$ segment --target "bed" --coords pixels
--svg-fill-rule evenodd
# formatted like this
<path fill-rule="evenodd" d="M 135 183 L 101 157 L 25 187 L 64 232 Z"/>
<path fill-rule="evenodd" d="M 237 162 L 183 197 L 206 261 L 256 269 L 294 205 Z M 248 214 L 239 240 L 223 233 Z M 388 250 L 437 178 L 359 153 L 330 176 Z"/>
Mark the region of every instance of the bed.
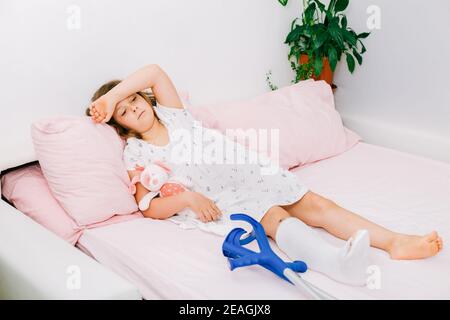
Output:
<path fill-rule="evenodd" d="M 144 218 L 109 226 L 87 230 L 77 243 L 79 248 L 135 285 L 145 299 L 303 299 L 297 289 L 259 266 L 251 266 L 230 272 L 226 258 L 221 253 L 222 238 L 199 230 L 182 230 L 172 222 Z M 450 165 L 378 146 L 360 142 L 351 149 L 340 155 L 292 170 L 310 189 L 371 220 L 399 232 L 421 234 L 437 229 L 445 240 L 450 237 L 450 206 L 448 190 L 450 190 Z M 371 247 L 370 257 L 372 265 L 368 271 L 368 285 L 364 287 L 353 287 L 340 284 L 312 271 L 305 273 L 305 278 L 340 299 L 450 299 L 450 276 L 447 271 L 450 264 L 450 253 L 446 250 L 436 256 L 426 260 L 406 261 L 392 261 L 385 252 Z M 321 234 L 329 241 L 338 244 L 342 241 L 321 230 Z M 282 258 L 286 257 L 271 240 L 272 247 Z"/>
<path fill-rule="evenodd" d="M 253 96 L 269 90 L 264 77 L 270 68 L 279 86 L 288 85 L 292 78 L 292 71 L 286 58 L 287 49 L 283 44 L 292 16 L 298 16 L 298 7 L 293 4 L 283 9 L 275 2 L 247 1 L 244 7 L 240 1 L 213 1 L 194 3 L 185 1 L 137 0 L 132 5 L 119 3 L 112 5 L 108 0 L 80 1 L 76 4 L 60 1 L 2 0 L 0 14 L 0 38 L 7 48 L 0 59 L 1 79 L 0 171 L 11 169 L 37 161 L 30 135 L 30 126 L 36 119 L 56 115 L 82 115 L 95 88 L 107 80 L 123 77 L 144 64 L 157 62 L 171 75 L 178 89 L 190 92 L 194 103 L 222 102 Z M 71 246 L 5 202 L 0 200 L 0 298 L 5 299 L 253 299 L 303 299 L 301 295 L 290 285 L 264 269 L 256 266 L 230 271 L 220 249 L 222 238 L 196 230 L 183 231 L 171 222 L 141 219 L 85 231 L 76 248 Z M 437 228 L 444 240 L 450 240 L 450 165 L 363 142 L 359 143 L 345 153 L 293 170 L 298 177 L 314 191 L 376 222 L 400 232 L 425 233 Z M 445 248 L 438 256 L 422 261 L 390 261 L 386 253 L 376 249 L 370 250 L 374 267 L 369 275 L 374 282 L 367 288 L 355 288 L 338 284 L 314 272 L 305 273 L 306 279 L 341 299 L 450 298 L 449 252 Z M 375 124 L 369 114 L 363 121 L 349 111 L 346 115 L 352 128 L 365 139 L 377 136 L 377 143 L 387 145 L 395 139 L 396 145 L 411 143 L 417 135 L 409 136 L 403 126 L 397 126 L 393 132 Z M 361 82 L 357 72 L 346 80 L 337 72 L 338 96 L 354 98 L 352 84 Z M 70 266 L 79 266 L 84 284 L 74 291 L 66 287 Z M 341 241 L 323 232 L 325 239 L 337 243 Z M 352 101 L 358 106 L 368 103 L 359 98 Z M 126 39 L 129 45 L 118 45 L 117 39 Z M 378 82 L 378 69 L 371 79 Z M 449 145 L 447 137 L 441 149 Z"/>

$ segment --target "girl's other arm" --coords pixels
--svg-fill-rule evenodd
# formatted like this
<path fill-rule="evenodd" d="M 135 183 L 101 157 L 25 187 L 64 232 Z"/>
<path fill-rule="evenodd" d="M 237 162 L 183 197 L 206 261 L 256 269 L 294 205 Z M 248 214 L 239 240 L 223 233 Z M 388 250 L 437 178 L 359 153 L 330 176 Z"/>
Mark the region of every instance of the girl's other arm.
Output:
<path fill-rule="evenodd" d="M 156 219 L 165 219 L 170 217 L 174 215 L 184 209 L 187 205 L 186 200 L 179 195 L 172 196 L 163 198 L 153 198 L 148 209 L 142 212 L 144 216 Z M 149 192 L 139 181 L 136 185 L 136 189 L 135 198 L 137 203 Z M 131 180 L 133 176 L 139 174 L 139 171 L 133 170 L 135 171 L 128 171 Z"/>
<path fill-rule="evenodd" d="M 199 193 L 187 190 L 176 195 L 160 198 L 153 198 L 148 209 L 142 212 L 144 216 L 156 219 L 165 219 L 170 217 L 181 211 L 185 208 L 190 207 L 196 214 L 199 219 L 204 222 L 212 221 L 218 219 L 222 213 L 212 200 Z M 139 181 L 136 185 L 136 189 L 135 198 L 137 203 L 149 192 Z M 134 170 L 132 171 L 128 171 L 131 181 L 133 176 L 139 174 L 139 171 Z"/>

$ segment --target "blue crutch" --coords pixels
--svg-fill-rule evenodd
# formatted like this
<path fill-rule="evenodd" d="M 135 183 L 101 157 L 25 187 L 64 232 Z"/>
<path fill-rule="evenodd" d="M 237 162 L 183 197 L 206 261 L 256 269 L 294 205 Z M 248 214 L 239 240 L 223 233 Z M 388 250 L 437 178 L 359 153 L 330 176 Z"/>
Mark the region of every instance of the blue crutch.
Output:
<path fill-rule="evenodd" d="M 223 243 L 222 248 L 223 253 L 228 259 L 231 270 L 241 267 L 257 264 L 271 271 L 283 279 L 298 287 L 304 294 L 314 299 L 327 300 L 337 299 L 319 288 L 318 288 L 302 278 L 298 273 L 302 273 L 307 270 L 307 266 L 303 261 L 285 262 L 272 251 L 268 240 L 262 225 L 248 215 L 240 213 L 230 215 L 231 220 L 240 220 L 245 221 L 251 224 L 253 229 L 245 239 L 240 238 L 247 232 L 241 228 L 234 228 L 226 237 Z M 243 247 L 254 240 L 257 241 L 260 251 L 259 253 Z"/>

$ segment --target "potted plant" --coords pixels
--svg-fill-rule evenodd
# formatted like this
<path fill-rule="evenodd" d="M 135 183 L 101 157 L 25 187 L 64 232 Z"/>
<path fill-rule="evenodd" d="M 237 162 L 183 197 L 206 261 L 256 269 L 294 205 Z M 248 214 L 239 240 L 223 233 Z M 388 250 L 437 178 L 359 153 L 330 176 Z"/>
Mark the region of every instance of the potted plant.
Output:
<path fill-rule="evenodd" d="M 360 66 L 363 60 L 362 55 L 367 51 L 361 40 L 368 37 L 370 33 L 365 32 L 358 34 L 348 26 L 346 16 L 343 12 L 349 4 L 349 0 L 331 0 L 327 8 L 320 0 L 303 0 L 303 12 L 301 18 L 301 24 L 297 24 L 298 17 L 291 22 L 291 29 L 284 42 L 290 46 L 288 58 L 291 63 L 291 68 L 295 71 L 296 75 L 294 83 L 310 78 L 318 80 L 324 80 L 334 87 L 333 82 L 333 76 L 336 66 L 342 55 L 346 55 L 346 61 L 348 69 L 352 74 L 354 70 L 357 62 Z M 286 6 L 289 0 L 278 0 L 281 5 Z"/>

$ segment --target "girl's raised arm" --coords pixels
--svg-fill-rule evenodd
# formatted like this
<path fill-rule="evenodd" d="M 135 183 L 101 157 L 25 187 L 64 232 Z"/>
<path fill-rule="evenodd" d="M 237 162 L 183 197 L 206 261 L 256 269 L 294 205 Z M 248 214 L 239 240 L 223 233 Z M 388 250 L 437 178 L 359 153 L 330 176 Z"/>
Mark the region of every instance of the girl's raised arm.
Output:
<path fill-rule="evenodd" d="M 122 81 L 107 93 L 92 103 L 90 108 L 91 110 L 91 115 L 98 114 L 96 118 L 97 122 L 106 122 L 110 120 L 112 116 L 117 103 L 135 93 L 146 89 L 151 88 L 157 102 L 162 105 L 175 108 L 183 108 L 181 100 L 171 80 L 164 70 L 156 64 L 149 64 L 139 69 L 128 76 Z"/>

